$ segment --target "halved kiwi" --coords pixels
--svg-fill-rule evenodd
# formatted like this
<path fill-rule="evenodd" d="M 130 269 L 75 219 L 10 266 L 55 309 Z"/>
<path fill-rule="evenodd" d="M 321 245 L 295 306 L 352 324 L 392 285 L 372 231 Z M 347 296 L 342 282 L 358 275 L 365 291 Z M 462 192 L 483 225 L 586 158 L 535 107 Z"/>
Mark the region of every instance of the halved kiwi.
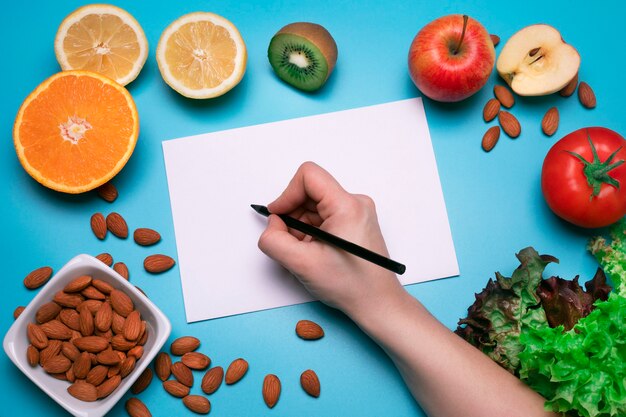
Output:
<path fill-rule="evenodd" d="M 271 65 L 278 76 L 284 81 L 299 89 L 306 91 L 314 91 L 323 86 L 333 70 L 337 59 L 337 47 L 335 41 L 327 30 L 320 25 L 306 22 L 296 22 L 288 25 L 279 30 L 273 37 L 268 48 L 268 57 Z"/>

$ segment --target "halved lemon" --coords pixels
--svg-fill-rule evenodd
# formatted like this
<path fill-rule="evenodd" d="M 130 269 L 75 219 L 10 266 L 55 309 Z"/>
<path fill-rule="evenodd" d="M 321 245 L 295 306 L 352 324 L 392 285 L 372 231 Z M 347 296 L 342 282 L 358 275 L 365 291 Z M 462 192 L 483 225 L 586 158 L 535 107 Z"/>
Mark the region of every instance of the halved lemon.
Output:
<path fill-rule="evenodd" d="M 194 99 L 212 98 L 225 94 L 240 82 L 245 72 L 247 57 L 245 44 L 237 28 L 228 20 L 216 14 L 207 12 L 197 12 L 182 16 L 170 24 L 162 33 L 157 49 L 157 61 L 162 77 L 167 84 L 182 95 Z"/>
<path fill-rule="evenodd" d="M 77 69 L 97 72 L 117 81 L 120 85 L 126 85 L 135 79 L 140 72 L 146 60 L 148 53 L 148 43 L 143 30 L 134 17 L 124 10 L 115 6 L 103 4 L 93 4 L 79 8 L 65 18 L 58 29 L 55 41 L 55 51 L 57 59 L 63 70 L 73 70 Z"/>
<path fill-rule="evenodd" d="M 135 104 L 127 89 L 107 77 L 90 71 L 62 71 L 44 81 L 27 97 L 18 111 L 13 130 L 14 145 L 20 162 L 26 171 L 37 181 L 48 188 L 67 193 L 79 193 L 91 190 L 107 182 L 123 168 L 134 150 L 139 132 L 139 121 Z"/>

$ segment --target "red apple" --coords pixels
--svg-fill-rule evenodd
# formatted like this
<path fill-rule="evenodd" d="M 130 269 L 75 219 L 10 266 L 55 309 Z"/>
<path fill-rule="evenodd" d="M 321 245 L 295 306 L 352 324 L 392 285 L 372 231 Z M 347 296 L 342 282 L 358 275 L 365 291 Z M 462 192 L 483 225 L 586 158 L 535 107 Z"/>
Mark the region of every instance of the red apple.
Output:
<path fill-rule="evenodd" d="M 492 40 L 484 27 L 477 21 L 465 15 L 454 14 L 442 17 L 430 22 L 417 33 L 410 47 L 408 61 L 410 75 L 413 81 L 423 94 L 434 100 L 445 102 L 454 102 L 462 100 L 474 94 L 484 86 L 493 70 L 495 59 L 495 51 Z"/>

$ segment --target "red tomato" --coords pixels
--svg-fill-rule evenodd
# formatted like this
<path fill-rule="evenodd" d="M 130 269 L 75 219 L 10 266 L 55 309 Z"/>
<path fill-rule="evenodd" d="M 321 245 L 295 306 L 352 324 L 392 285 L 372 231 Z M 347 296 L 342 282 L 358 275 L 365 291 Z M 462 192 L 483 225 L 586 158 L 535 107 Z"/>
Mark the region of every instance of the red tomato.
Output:
<path fill-rule="evenodd" d="M 626 140 L 617 133 L 609 129 L 600 127 L 590 127 L 577 130 L 565 136 L 550 149 L 543 163 L 541 182 L 544 197 L 549 207 L 560 217 L 578 226 L 589 228 L 603 227 L 611 224 L 626 216 Z"/>

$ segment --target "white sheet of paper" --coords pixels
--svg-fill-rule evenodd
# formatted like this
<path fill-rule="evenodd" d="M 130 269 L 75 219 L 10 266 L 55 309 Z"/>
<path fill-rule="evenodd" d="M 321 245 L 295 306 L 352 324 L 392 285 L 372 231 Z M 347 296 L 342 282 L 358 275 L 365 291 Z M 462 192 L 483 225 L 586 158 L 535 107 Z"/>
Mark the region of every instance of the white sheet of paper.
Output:
<path fill-rule="evenodd" d="M 391 257 L 407 266 L 406 273 L 399 277 L 403 285 L 457 275 L 459 271 L 422 101 L 418 98 L 368 107 L 211 133 L 162 142 L 171 202 L 187 321 L 191 322 L 307 302 L 313 300 L 295 278 L 263 254 L 257 247 L 257 241 L 265 226 L 267 219 L 252 210 L 250 204 L 268 204 L 281 193 L 301 163 L 310 160 L 324 167 L 350 192 L 370 195 L 375 200 L 380 223 Z"/>

